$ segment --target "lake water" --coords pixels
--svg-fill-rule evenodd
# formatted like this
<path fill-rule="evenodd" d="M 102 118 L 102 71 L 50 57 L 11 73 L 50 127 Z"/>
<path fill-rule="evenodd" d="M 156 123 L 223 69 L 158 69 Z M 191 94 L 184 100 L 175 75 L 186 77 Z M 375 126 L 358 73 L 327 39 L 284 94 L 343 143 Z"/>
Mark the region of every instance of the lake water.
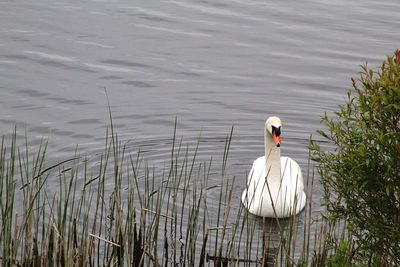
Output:
<path fill-rule="evenodd" d="M 234 124 L 234 133 L 229 163 L 229 173 L 238 177 L 234 199 L 235 205 L 240 205 L 239 196 L 245 185 L 245 177 L 254 159 L 262 155 L 264 120 L 271 115 L 279 115 L 284 122 L 282 152 L 299 162 L 305 175 L 308 157 L 307 144 L 310 135 L 320 128 L 320 115 L 334 111 L 345 99 L 345 92 L 351 88 L 350 78 L 356 76 L 360 65 L 366 62 L 371 66 L 377 66 L 400 45 L 400 2 L 396 0 L 372 1 L 339 0 L 271 1 L 246 0 L 194 1 L 113 0 L 61 1 L 41 0 L 37 1 L 0 1 L 0 134 L 9 134 L 17 124 L 19 136 L 24 136 L 26 130 L 31 145 L 39 144 L 43 137 L 49 139 L 49 156 L 54 159 L 70 157 L 78 144 L 82 153 L 90 155 L 101 150 L 104 144 L 105 130 L 109 123 L 106 87 L 116 130 L 122 139 L 130 141 L 132 151 L 145 147 L 144 158 L 156 165 L 168 160 L 175 116 L 178 121 L 178 136 L 183 136 L 188 143 L 195 143 L 201 130 L 204 140 L 200 145 L 200 151 L 205 158 L 222 159 L 223 140 Z M 313 200 L 317 207 L 321 195 L 317 193 Z"/>

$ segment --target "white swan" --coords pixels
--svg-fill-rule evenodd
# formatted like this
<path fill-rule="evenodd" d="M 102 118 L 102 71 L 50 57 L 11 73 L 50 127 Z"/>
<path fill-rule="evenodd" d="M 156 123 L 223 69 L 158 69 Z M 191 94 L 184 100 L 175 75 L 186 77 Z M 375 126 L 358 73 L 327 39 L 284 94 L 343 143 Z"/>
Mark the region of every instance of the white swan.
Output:
<path fill-rule="evenodd" d="M 281 120 L 277 117 L 270 117 L 266 120 L 264 133 L 265 155 L 255 160 L 247 180 L 247 186 L 242 195 L 242 202 L 249 212 L 255 215 L 265 217 L 273 217 L 284 218 L 298 213 L 304 208 L 306 201 L 306 195 L 304 191 L 303 179 L 300 167 L 294 160 L 288 157 L 280 157 L 281 133 Z"/>

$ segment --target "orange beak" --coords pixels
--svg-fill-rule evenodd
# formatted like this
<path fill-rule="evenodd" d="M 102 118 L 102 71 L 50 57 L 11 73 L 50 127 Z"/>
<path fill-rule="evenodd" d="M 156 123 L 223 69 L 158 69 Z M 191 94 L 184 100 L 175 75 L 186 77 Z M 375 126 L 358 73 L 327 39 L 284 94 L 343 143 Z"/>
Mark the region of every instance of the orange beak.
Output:
<path fill-rule="evenodd" d="M 274 131 L 273 130 L 272 134 L 274 142 L 277 147 L 280 147 L 281 143 L 281 137 L 276 135 Z"/>

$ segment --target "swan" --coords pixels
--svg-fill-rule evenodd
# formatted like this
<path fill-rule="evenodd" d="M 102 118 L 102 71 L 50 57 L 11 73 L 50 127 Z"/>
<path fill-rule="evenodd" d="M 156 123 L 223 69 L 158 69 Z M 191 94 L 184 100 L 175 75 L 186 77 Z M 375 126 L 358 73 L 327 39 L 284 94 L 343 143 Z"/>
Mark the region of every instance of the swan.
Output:
<path fill-rule="evenodd" d="M 264 136 L 265 156 L 260 157 L 255 160 L 249 173 L 247 180 L 247 186 L 242 195 L 242 203 L 251 214 L 263 217 L 271 217 L 284 218 L 297 214 L 304 208 L 306 201 L 306 195 L 304 191 L 303 177 L 299 165 L 292 159 L 288 157 L 281 157 L 280 149 L 281 141 L 281 128 L 282 124 L 280 118 L 272 116 L 267 119 L 265 125 Z"/>

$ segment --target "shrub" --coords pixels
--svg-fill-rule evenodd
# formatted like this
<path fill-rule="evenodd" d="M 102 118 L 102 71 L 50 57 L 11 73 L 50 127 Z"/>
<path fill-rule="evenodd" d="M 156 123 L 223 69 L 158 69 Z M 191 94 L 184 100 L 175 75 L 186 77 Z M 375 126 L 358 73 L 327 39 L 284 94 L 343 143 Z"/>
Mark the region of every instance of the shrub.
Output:
<path fill-rule="evenodd" d="M 351 259 L 351 255 L 349 255 L 349 250 L 350 246 L 348 241 L 344 240 L 341 240 L 337 249 L 335 253 L 335 255 L 328 259 L 326 263 L 326 267 L 353 267 L 357 266 L 349 262 Z"/>
<path fill-rule="evenodd" d="M 329 219 L 333 221 L 338 220 L 346 220 L 347 228 L 353 236 L 357 245 L 355 253 L 360 263 L 377 266 L 390 265 L 400 266 L 400 49 L 391 56 L 387 57 L 380 68 L 375 70 L 369 69 L 367 65 L 363 66 L 357 80 L 352 79 L 354 90 L 348 93 L 348 98 L 345 105 L 339 106 L 339 110 L 331 117 L 326 114 L 321 119 L 326 125 L 328 130 L 318 131 L 320 135 L 330 143 L 334 145 L 335 149 L 321 148 L 321 143 L 311 142 L 311 147 L 313 158 L 317 163 L 322 185 L 325 191 L 325 199 Z"/>

